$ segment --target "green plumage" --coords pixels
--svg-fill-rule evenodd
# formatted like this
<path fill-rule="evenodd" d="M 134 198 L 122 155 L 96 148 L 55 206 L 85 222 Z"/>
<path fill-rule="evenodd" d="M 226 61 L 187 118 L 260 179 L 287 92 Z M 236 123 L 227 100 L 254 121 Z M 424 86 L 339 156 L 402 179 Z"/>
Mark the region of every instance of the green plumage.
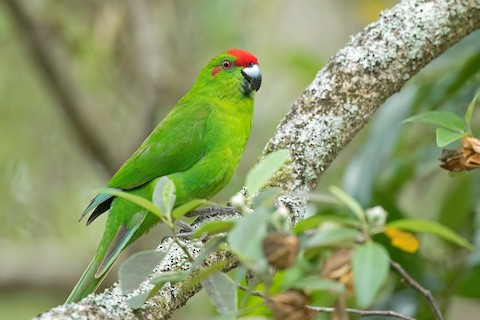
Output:
<path fill-rule="evenodd" d="M 259 89 L 261 79 L 256 58 L 247 51 L 232 49 L 212 59 L 200 73 L 196 81 L 190 90 L 145 140 L 139 148 L 124 164 L 112 178 L 109 183 L 109 187 L 121 189 L 150 200 L 156 183 L 161 176 L 168 176 L 176 185 L 176 207 L 196 198 L 209 199 L 222 189 L 234 174 L 249 136 L 253 117 L 253 92 Z M 135 204 L 121 198 L 112 198 L 101 193 L 93 200 L 82 216 L 94 209 L 88 224 L 109 207 L 109 213 L 103 238 L 92 261 L 68 298 L 66 303 L 75 302 L 95 291 L 123 249 L 160 221 L 156 217 Z"/>

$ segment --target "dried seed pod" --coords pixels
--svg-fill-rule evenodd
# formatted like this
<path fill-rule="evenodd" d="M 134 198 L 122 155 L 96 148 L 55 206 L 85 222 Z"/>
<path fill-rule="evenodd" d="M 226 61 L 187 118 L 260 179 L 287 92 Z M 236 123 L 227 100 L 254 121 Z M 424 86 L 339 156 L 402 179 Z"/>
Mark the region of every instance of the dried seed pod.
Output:
<path fill-rule="evenodd" d="M 275 296 L 269 300 L 268 304 L 273 313 L 274 319 L 279 320 L 308 320 L 313 319 L 317 312 L 305 306 L 309 303 L 309 297 L 301 291 L 293 290 L 289 290 L 279 294 Z"/>
<path fill-rule="evenodd" d="M 349 295 L 353 295 L 353 274 L 351 262 L 352 254 L 351 250 L 342 248 L 334 252 L 332 256 L 327 259 L 324 264 L 321 271 L 320 276 L 333 280 L 337 281 L 343 284 L 347 288 L 347 292 Z"/>
<path fill-rule="evenodd" d="M 293 265 L 298 254 L 299 250 L 299 241 L 297 237 L 293 235 L 285 233 L 269 233 L 263 241 L 263 251 L 266 258 L 269 264 L 281 270 L 285 269 Z"/>
<path fill-rule="evenodd" d="M 442 154 L 439 159 L 442 162 L 440 166 L 448 171 L 457 172 L 472 170 L 480 167 L 480 140 L 476 139 L 477 138 L 467 136 L 461 139 L 462 146 L 457 150 L 443 150 Z"/>

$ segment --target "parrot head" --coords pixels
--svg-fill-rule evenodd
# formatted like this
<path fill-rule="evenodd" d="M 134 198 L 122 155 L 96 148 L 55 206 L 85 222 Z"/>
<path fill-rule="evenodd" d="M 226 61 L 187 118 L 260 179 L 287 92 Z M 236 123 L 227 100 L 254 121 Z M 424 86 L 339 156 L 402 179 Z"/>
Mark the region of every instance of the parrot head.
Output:
<path fill-rule="evenodd" d="M 232 90 L 231 93 L 233 94 L 237 93 L 243 96 L 251 96 L 253 92 L 258 91 L 261 85 L 262 79 L 261 73 L 258 64 L 257 58 L 249 52 L 241 49 L 231 49 L 213 58 L 201 72 L 197 81 L 203 84 L 208 81 L 209 86 L 203 86 L 208 87 L 215 86 L 222 89 L 223 93 L 227 90 Z"/>

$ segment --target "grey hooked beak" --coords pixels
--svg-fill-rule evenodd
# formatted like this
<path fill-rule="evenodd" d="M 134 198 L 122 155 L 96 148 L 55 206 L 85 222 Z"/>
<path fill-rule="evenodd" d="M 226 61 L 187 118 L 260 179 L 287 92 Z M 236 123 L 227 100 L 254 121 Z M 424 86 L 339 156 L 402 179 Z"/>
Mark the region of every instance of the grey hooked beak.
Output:
<path fill-rule="evenodd" d="M 262 78 L 259 66 L 256 64 L 252 64 L 251 66 L 243 68 L 241 72 L 245 78 L 248 83 L 249 88 L 247 89 L 258 91 L 261 85 L 262 79 Z"/>

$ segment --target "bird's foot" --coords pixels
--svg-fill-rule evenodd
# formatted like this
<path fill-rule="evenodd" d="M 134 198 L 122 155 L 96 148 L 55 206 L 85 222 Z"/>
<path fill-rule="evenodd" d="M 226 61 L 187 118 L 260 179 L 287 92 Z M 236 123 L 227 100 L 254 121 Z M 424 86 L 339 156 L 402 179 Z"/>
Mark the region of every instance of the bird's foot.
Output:
<path fill-rule="evenodd" d="M 186 216 L 191 217 L 199 216 L 203 219 L 201 220 L 205 219 L 212 218 L 218 215 L 229 215 L 233 216 L 241 214 L 233 207 L 229 206 L 210 206 L 208 207 L 204 207 L 195 209 L 187 213 Z"/>

